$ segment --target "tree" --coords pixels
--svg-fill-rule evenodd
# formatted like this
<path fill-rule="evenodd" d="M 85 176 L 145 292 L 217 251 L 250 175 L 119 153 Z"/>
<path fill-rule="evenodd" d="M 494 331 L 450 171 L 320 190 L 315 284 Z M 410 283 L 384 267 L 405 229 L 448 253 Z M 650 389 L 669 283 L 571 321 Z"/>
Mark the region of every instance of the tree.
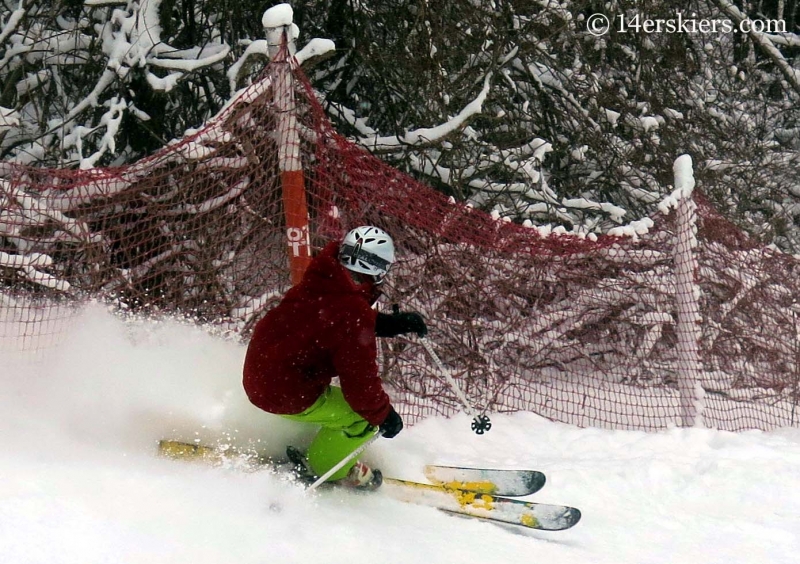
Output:
<path fill-rule="evenodd" d="M 140 3 L 99 0 L 82 3 L 67 0 L 37 3 L 26 0 L 4 0 L 3 26 L 0 38 L 4 51 L 0 63 L 0 78 L 5 86 L 0 98 L 0 105 L 15 109 L 21 117 L 19 127 L 5 133 L 0 146 L 4 160 L 67 167 L 78 165 L 85 168 L 130 162 L 160 147 L 187 128 L 199 126 L 225 103 L 229 94 L 223 61 L 230 61 L 231 49 L 215 26 L 219 16 L 200 9 L 206 7 L 187 0 L 179 11 L 174 3 L 145 0 Z"/>
<path fill-rule="evenodd" d="M 727 0 L 693 0 L 652 2 L 568 0 L 562 3 L 503 0 L 485 2 L 325 0 L 294 3 L 295 19 L 305 36 L 335 39 L 337 55 L 309 72 L 338 129 L 390 163 L 454 197 L 507 218 L 551 230 L 594 234 L 622 228 L 653 212 L 655 203 L 670 191 L 672 159 L 689 152 L 694 159 L 699 186 L 721 210 L 751 232 L 769 237 L 787 251 L 797 249 L 796 203 L 800 108 L 795 66 L 800 38 L 797 34 L 797 1 L 733 3 Z M 5 128 L 0 146 L 4 159 L 61 166 L 98 166 L 131 162 L 202 124 L 260 69 L 254 65 L 249 75 L 239 66 L 249 47 L 264 37 L 259 18 L 265 6 L 226 0 L 145 0 L 140 4 L 95 0 L 85 5 L 65 0 L 39 4 L 4 0 L 0 106 L 15 111 L 20 127 Z M 647 20 L 673 21 L 678 14 L 707 22 L 783 19 L 787 32 L 648 33 L 641 25 Z M 607 16 L 613 27 L 604 35 L 592 35 L 586 24 L 594 13 Z"/>

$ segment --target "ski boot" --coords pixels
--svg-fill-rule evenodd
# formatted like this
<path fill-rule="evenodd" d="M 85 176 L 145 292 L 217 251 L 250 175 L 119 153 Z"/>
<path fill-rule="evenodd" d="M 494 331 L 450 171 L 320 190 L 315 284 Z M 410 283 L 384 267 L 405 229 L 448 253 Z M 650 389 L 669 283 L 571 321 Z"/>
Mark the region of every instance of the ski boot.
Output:
<path fill-rule="evenodd" d="M 345 477 L 341 479 L 329 482 L 326 484 L 346 487 L 366 491 L 373 491 L 379 488 L 382 483 L 382 474 L 380 470 L 370 468 L 362 462 L 358 461 L 351 469 Z M 298 481 L 302 482 L 308 486 L 315 482 L 318 478 L 308 464 L 307 458 L 303 452 L 293 446 L 289 446 L 286 451 L 288 460 L 293 464 L 292 472 Z"/>

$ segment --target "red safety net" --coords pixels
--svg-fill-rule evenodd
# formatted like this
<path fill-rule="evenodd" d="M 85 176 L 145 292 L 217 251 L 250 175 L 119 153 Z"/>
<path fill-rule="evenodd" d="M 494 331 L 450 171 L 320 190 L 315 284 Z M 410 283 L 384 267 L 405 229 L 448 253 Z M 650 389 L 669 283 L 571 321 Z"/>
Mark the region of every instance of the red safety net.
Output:
<path fill-rule="evenodd" d="M 392 303 L 424 313 L 434 349 L 477 412 L 532 411 L 550 419 L 585 426 L 644 429 L 696 423 L 731 430 L 797 425 L 799 350 L 797 332 L 798 260 L 751 241 L 699 198 L 697 220 L 672 212 L 653 217 L 653 226 L 639 236 L 583 238 L 516 225 L 454 201 L 389 166 L 334 131 L 305 76 L 294 69 L 291 91 L 276 87 L 290 63 L 273 62 L 259 81 L 244 91 L 201 130 L 128 167 L 85 170 L 39 169 L 0 164 L 0 340 L 4 351 L 45 347 L 69 328 L 69 306 L 98 298 L 131 312 L 179 314 L 247 336 L 251 327 L 289 289 L 289 251 L 305 244 L 306 233 L 287 228 L 281 179 L 288 151 L 302 164 L 311 247 L 317 249 L 361 223 L 381 226 L 395 238 L 400 260 L 390 275 L 381 307 L 387 311 Z M 459 399 L 415 337 L 381 340 L 382 374 L 395 401 L 409 420 L 464 410 Z M 292 104 L 275 98 L 292 93 Z M 683 201 L 689 215 L 695 204 Z"/>

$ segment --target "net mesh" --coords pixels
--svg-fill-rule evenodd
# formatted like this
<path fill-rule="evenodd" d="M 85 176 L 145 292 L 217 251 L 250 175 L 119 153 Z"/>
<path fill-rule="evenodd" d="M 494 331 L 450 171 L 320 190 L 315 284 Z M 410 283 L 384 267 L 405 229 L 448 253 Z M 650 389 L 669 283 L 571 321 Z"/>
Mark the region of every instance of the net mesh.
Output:
<path fill-rule="evenodd" d="M 127 311 L 180 314 L 247 336 L 255 323 L 290 287 L 289 252 L 304 242 L 287 230 L 281 174 L 288 150 L 302 165 L 311 247 L 318 249 L 356 225 L 375 224 L 394 236 L 400 259 L 388 279 L 381 308 L 397 303 L 427 317 L 432 345 L 476 412 L 532 411 L 550 419 L 578 425 L 636 429 L 655 429 L 700 421 L 707 426 L 731 430 L 797 425 L 799 374 L 797 260 L 749 239 L 695 192 L 695 202 L 684 202 L 688 223 L 675 210 L 655 215 L 647 232 L 634 237 L 577 237 L 520 226 L 459 203 L 397 171 L 334 131 L 305 76 L 291 69 L 293 104 L 276 101 L 277 85 L 291 68 L 283 57 L 270 64 L 261 79 L 242 92 L 201 130 L 128 167 L 84 170 L 40 169 L 4 164 L 0 170 L 0 353 L 49 347 L 69 328 L 70 305 L 99 298 Z M 399 409 L 411 422 L 435 414 L 449 415 L 463 410 L 460 400 L 415 337 L 381 340 L 382 374 Z"/>

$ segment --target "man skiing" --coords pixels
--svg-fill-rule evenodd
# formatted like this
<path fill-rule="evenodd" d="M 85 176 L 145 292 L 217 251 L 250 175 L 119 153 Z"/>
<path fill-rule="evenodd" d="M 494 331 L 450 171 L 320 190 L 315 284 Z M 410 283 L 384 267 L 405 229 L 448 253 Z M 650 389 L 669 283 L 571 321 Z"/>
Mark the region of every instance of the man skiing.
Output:
<path fill-rule="evenodd" d="M 396 311 L 392 314 L 377 313 L 371 308 L 379 295 L 378 288 L 395 260 L 394 244 L 390 236 L 378 227 L 364 226 L 351 230 L 341 243 L 331 242 L 312 260 L 299 284 L 289 290 L 280 303 L 256 324 L 245 358 L 243 384 L 250 401 L 262 410 L 293 420 L 322 426 L 307 451 L 308 464 L 315 475 L 322 475 L 374 435 L 377 427 L 387 439 L 395 436 L 404 428 L 402 419 L 392 406 L 378 375 L 376 336 L 389 337 L 412 332 L 424 337 L 427 328 L 421 315 Z M 375 489 L 381 485 L 381 472 L 353 459 L 328 479 L 357 488 Z M 331 385 L 332 377 L 339 377 L 340 387 Z"/>

